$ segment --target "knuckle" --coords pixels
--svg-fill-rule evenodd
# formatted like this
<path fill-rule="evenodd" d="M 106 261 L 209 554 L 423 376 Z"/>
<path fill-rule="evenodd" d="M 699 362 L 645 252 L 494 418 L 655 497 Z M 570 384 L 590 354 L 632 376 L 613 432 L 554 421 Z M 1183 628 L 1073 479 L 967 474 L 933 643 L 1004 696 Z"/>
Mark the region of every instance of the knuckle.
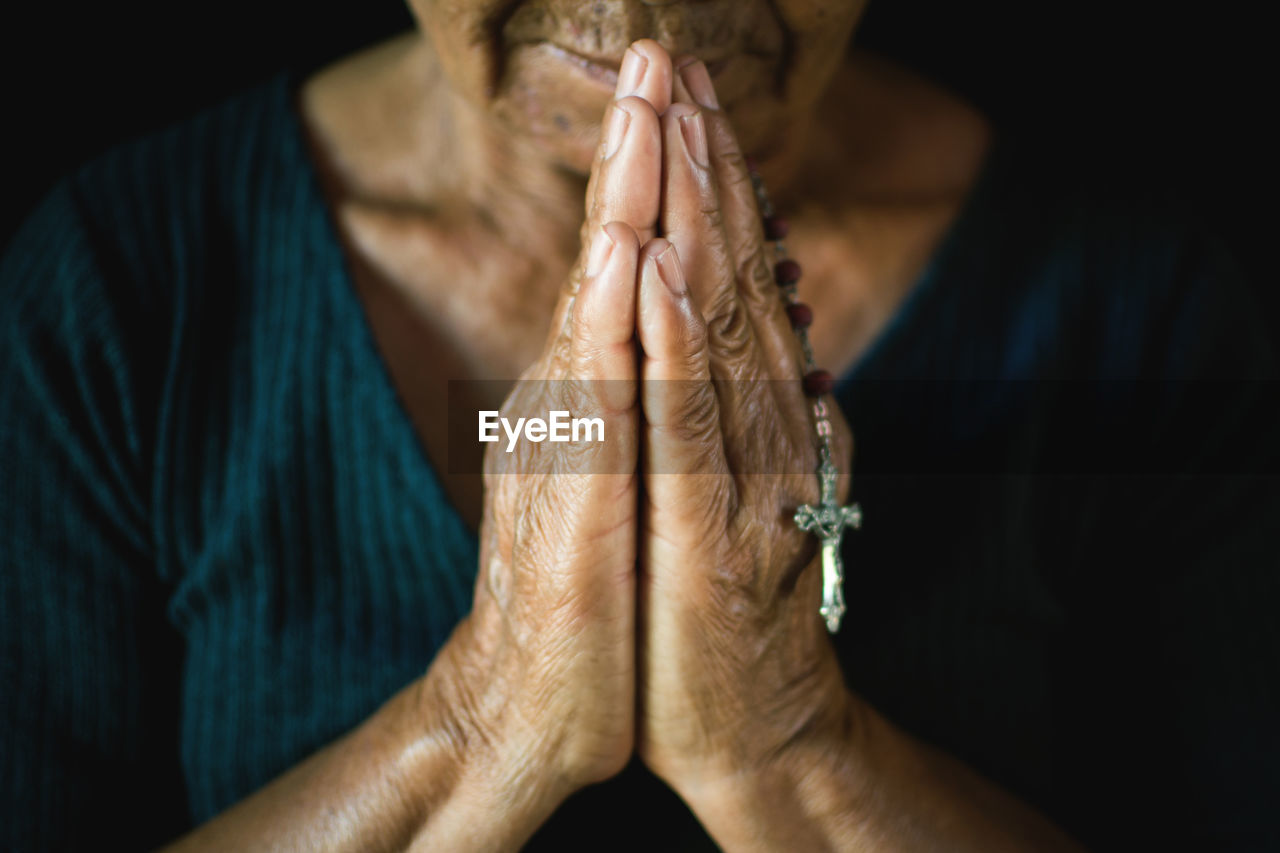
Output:
<path fill-rule="evenodd" d="M 591 386 L 592 381 L 576 377 L 556 381 L 552 389 L 552 397 L 556 408 L 568 410 L 577 413 L 590 413 L 596 408 L 593 404 L 595 396 L 592 392 Z"/>
<path fill-rule="evenodd" d="M 717 175 L 723 193 L 742 199 L 752 212 L 756 213 L 755 191 L 746 168 L 745 159 L 742 155 L 734 153 L 721 154 L 721 159 L 726 167 L 720 170 Z"/>
<path fill-rule="evenodd" d="M 749 315 L 766 320 L 772 320 L 776 312 L 781 317 L 785 317 L 783 303 L 773 294 L 763 292 L 756 288 L 745 288 L 741 297 L 745 308 Z M 799 347 L 798 340 L 788 344 L 788 354 L 799 354 Z"/>
<path fill-rule="evenodd" d="M 736 142 L 730 139 L 733 144 L 727 146 L 719 157 L 726 167 L 725 181 L 731 181 L 736 184 L 749 183 L 750 177 L 745 156 L 741 151 Z"/>
<path fill-rule="evenodd" d="M 722 289 L 718 298 L 711 308 L 707 321 L 709 336 L 718 355 L 735 363 L 747 357 L 754 339 L 754 333 L 746 307 L 732 290 Z"/>
<path fill-rule="evenodd" d="M 575 341 L 568 358 L 566 366 L 565 381 L 573 381 L 578 387 L 575 391 L 575 398 L 581 403 L 595 396 L 585 392 L 600 390 L 596 388 L 584 387 L 596 383 L 621 378 L 615 375 L 618 370 L 616 354 L 620 355 L 621 345 L 598 346 L 587 341 Z"/>
<path fill-rule="evenodd" d="M 744 238 L 746 245 L 736 247 L 736 256 L 742 258 L 736 269 L 738 280 L 752 284 L 753 288 L 762 290 L 773 284 L 773 277 L 770 273 L 764 249 L 754 238 Z"/>
<path fill-rule="evenodd" d="M 711 383 L 690 383 L 686 393 L 681 394 L 679 402 L 673 407 L 669 429 L 674 438 L 684 443 L 705 440 L 719 431 L 719 414 L 718 401 Z"/>
<path fill-rule="evenodd" d="M 725 215 L 718 199 L 713 196 L 709 200 L 705 200 L 700 208 L 700 212 L 703 218 L 704 227 L 717 231 L 725 226 Z"/>
<path fill-rule="evenodd" d="M 741 291 L 753 312 L 770 312 L 780 304 L 774 283 L 762 248 L 758 246 L 751 250 L 737 268 L 737 278 L 742 284 Z"/>
<path fill-rule="evenodd" d="M 728 176 L 740 182 L 749 182 L 751 178 L 749 170 L 746 166 L 746 155 L 742 153 L 741 147 L 733 135 L 732 128 L 726 123 L 722 128 L 727 132 L 722 135 L 722 140 L 727 143 L 721 155 L 721 162 L 728 167 Z"/>
<path fill-rule="evenodd" d="M 681 366 L 687 375 L 697 375 L 705 361 L 708 342 L 708 332 L 707 323 L 700 314 L 694 313 L 687 316 L 686 321 L 679 324 L 676 343 L 685 360 Z"/>

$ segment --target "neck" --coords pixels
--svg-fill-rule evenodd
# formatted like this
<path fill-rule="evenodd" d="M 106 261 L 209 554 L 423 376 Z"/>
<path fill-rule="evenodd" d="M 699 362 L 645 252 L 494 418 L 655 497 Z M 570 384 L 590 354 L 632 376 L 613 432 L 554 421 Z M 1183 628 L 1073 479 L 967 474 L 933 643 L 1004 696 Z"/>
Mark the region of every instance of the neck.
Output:
<path fill-rule="evenodd" d="M 587 178 L 558 166 L 541 148 L 506 132 L 491 115 L 456 92 L 449 84 L 425 37 L 415 35 L 398 72 L 397 88 L 407 92 L 412 109 L 402 157 L 417 176 L 412 203 L 424 210 L 449 209 L 481 224 L 514 249 L 538 256 L 573 253 L 582 219 Z"/>
<path fill-rule="evenodd" d="M 442 298 L 428 279 L 431 270 L 454 269 L 468 281 L 467 302 L 498 314 L 493 321 L 540 327 L 529 345 L 543 337 L 560 287 L 578 253 L 588 176 L 569 169 L 532 141 L 508 135 L 489 112 L 459 95 L 449 84 L 428 40 L 415 32 L 351 58 L 312 79 L 302 96 L 334 204 L 382 277 L 427 307 L 427 300 Z M 775 200 L 785 205 L 792 179 L 804 162 L 800 142 L 811 134 L 795 132 L 757 165 Z"/>
<path fill-rule="evenodd" d="M 564 166 L 552 153 L 534 142 L 509 133 L 494 116 L 458 93 L 449 83 L 432 50 L 429 39 L 416 34 L 402 62 L 400 86 L 415 94 L 410 100 L 418 109 L 406 153 L 420 179 L 417 203 L 438 209 L 442 199 L 449 199 L 475 212 L 501 239 L 515 249 L 543 256 L 550 250 L 571 259 L 577 252 L 589 175 Z M 790 200 L 806 159 L 806 143 L 817 128 L 813 115 L 808 115 L 771 150 L 755 157 L 757 169 L 775 200 L 785 204 Z M 439 169 L 439 163 L 449 163 L 449 169 Z"/>

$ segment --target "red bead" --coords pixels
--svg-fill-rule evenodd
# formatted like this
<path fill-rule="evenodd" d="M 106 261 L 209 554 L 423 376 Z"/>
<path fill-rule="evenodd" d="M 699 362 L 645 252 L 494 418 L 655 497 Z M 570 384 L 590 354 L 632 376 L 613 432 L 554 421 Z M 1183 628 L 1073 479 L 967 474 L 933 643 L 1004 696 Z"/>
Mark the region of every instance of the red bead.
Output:
<path fill-rule="evenodd" d="M 786 286 L 794 284 L 800 280 L 802 273 L 802 267 L 795 261 L 789 258 L 779 261 L 775 267 L 775 280 L 779 286 Z"/>
<path fill-rule="evenodd" d="M 819 369 L 810 372 L 803 377 L 804 392 L 810 396 L 819 396 L 830 393 L 834 387 L 835 381 L 831 373 L 825 370 Z"/>
<path fill-rule="evenodd" d="M 764 232 L 767 238 L 771 240 L 779 240 L 785 238 L 788 232 L 788 224 L 786 220 L 779 216 L 771 216 L 763 219 Z"/>
<path fill-rule="evenodd" d="M 757 161 L 751 156 L 748 155 L 744 157 L 745 165 L 749 172 L 756 173 L 758 169 Z"/>
<path fill-rule="evenodd" d="M 791 303 L 786 306 L 786 313 L 793 327 L 799 329 L 806 329 L 812 324 L 813 318 L 813 311 L 809 306 L 803 303 Z"/>

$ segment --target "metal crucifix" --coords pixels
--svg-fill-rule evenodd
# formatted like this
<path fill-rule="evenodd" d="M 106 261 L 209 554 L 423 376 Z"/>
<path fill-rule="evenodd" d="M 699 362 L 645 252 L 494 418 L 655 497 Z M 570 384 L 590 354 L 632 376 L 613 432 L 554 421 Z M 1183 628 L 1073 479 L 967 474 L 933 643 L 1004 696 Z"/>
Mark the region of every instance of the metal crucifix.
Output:
<path fill-rule="evenodd" d="M 818 472 L 820 481 L 820 500 L 818 505 L 801 505 L 794 515 L 794 522 L 803 530 L 814 532 L 821 540 L 823 575 L 823 599 L 819 614 L 825 619 L 828 631 L 833 634 L 837 632 L 846 609 L 843 593 L 843 568 L 840 550 L 845 527 L 859 528 L 861 524 L 861 511 L 858 504 L 840 507 L 837 500 L 837 470 L 827 454 L 825 454 Z"/>

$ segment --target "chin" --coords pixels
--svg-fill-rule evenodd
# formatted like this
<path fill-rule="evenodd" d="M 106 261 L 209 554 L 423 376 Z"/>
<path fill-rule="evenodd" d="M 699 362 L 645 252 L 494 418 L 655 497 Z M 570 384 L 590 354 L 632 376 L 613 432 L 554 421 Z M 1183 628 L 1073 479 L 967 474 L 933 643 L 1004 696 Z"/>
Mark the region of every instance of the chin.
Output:
<path fill-rule="evenodd" d="M 506 55 L 501 78 L 487 106 L 514 138 L 532 145 L 570 172 L 588 174 L 599 142 L 603 115 L 616 90 L 619 57 L 586 56 L 548 42 L 517 45 Z M 704 59 L 713 78 L 722 107 L 730 116 L 745 152 L 764 155 L 779 142 L 780 134 L 770 130 L 787 126 L 787 107 L 778 90 L 779 72 L 777 57 L 739 53 Z"/>
<path fill-rule="evenodd" d="M 765 158 L 785 142 L 788 130 L 801 124 L 840 56 L 865 5 L 864 0 L 699 0 L 695 2 L 616 0 L 581 4 L 567 0 L 408 0 L 456 91 L 498 118 L 513 138 L 553 157 L 566 169 L 585 174 L 589 170 L 599 136 L 599 122 L 616 86 L 617 68 L 623 52 L 633 41 L 649 36 L 664 46 L 672 56 L 695 55 L 708 65 L 722 106 L 729 114 L 746 153 Z"/>

